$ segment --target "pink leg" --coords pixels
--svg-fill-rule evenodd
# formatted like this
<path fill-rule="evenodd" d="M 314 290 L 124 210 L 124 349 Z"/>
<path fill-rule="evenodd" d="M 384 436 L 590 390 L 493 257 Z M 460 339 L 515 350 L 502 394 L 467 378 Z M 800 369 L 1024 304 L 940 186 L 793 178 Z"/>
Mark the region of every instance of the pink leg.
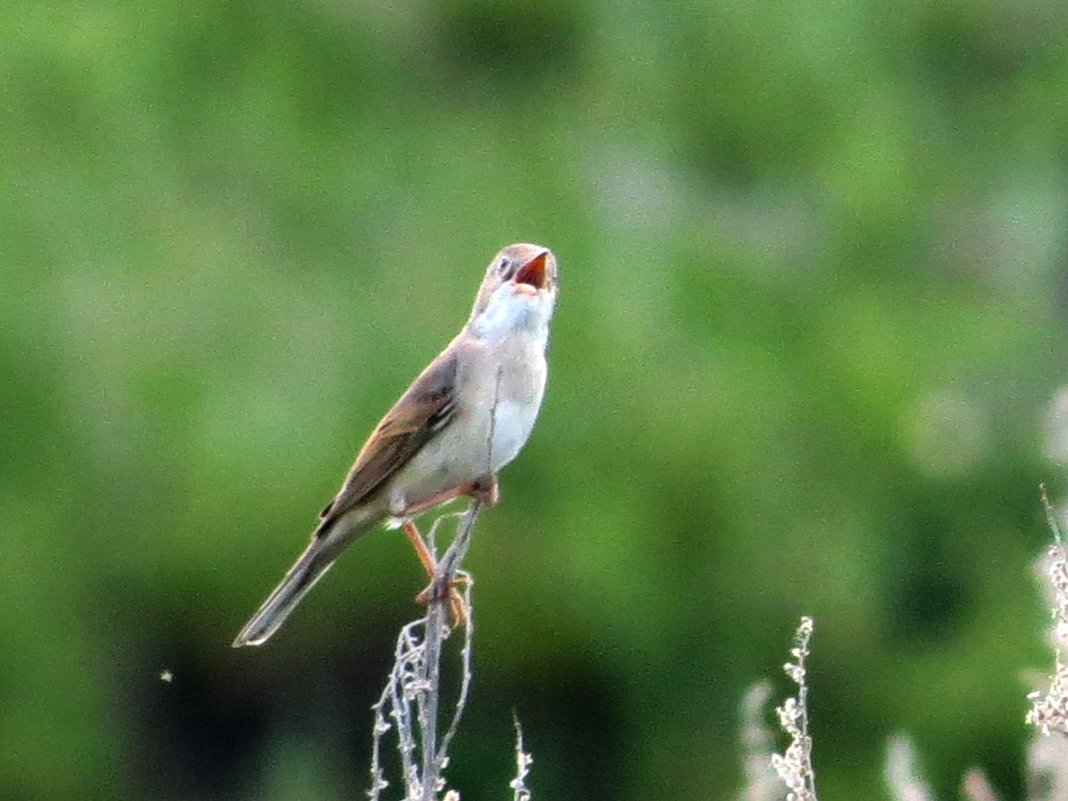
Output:
<path fill-rule="evenodd" d="M 402 526 L 412 545 L 429 578 L 433 578 L 436 568 L 436 561 L 430 551 L 413 521 L 409 519 L 405 519 Z"/>
<path fill-rule="evenodd" d="M 499 489 L 497 479 L 495 475 L 486 478 L 478 479 L 460 487 L 451 489 L 410 505 L 402 512 L 405 519 L 402 525 L 426 572 L 431 579 L 431 584 L 415 598 L 418 603 L 425 605 L 430 601 L 437 564 L 411 517 L 422 512 L 462 496 L 467 496 L 482 503 L 488 507 L 494 507 L 499 502 Z M 455 587 L 463 581 L 457 580 L 449 586 L 449 601 L 451 617 L 455 625 L 465 624 L 467 619 L 463 601 Z"/>
<path fill-rule="evenodd" d="M 478 479 L 467 484 L 438 494 L 412 504 L 404 510 L 403 515 L 408 516 L 417 514 L 462 496 L 466 496 L 479 500 L 489 507 L 495 506 L 499 500 L 499 490 L 496 476 L 491 476 L 487 479 Z"/>
<path fill-rule="evenodd" d="M 434 558 L 413 521 L 406 519 L 403 523 L 403 528 L 432 583 L 415 597 L 416 602 L 422 605 L 426 605 L 432 600 L 431 592 L 434 588 L 434 577 L 436 572 L 437 564 Z M 454 626 L 465 625 L 467 621 L 467 616 L 463 599 L 456 588 L 463 583 L 463 579 L 456 579 L 449 584 L 448 591 L 448 597 L 450 613 Z"/>

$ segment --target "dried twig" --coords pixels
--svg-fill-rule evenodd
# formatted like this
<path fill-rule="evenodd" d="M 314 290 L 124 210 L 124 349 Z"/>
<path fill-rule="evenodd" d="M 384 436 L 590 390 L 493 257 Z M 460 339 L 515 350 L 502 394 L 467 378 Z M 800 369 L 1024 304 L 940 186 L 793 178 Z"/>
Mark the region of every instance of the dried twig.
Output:
<path fill-rule="evenodd" d="M 1065 657 L 1068 646 L 1068 560 L 1060 528 L 1048 499 L 1045 486 L 1041 486 L 1041 492 L 1048 523 L 1054 537 L 1054 543 L 1048 551 L 1046 572 L 1052 591 L 1053 644 L 1055 655 L 1055 669 L 1047 692 L 1034 691 L 1028 695 L 1031 707 L 1026 716 L 1026 721 L 1037 728 L 1045 735 L 1055 732 L 1068 735 L 1068 662 Z"/>
<path fill-rule="evenodd" d="M 781 727 L 792 739 L 783 755 L 773 754 L 771 763 L 782 781 L 789 789 L 786 801 L 817 801 L 814 772 L 811 759 L 812 743 L 808 728 L 806 659 L 810 653 L 809 644 L 814 626 L 812 619 L 803 616 L 795 638 L 795 644 L 790 653 L 796 661 L 786 663 L 784 669 L 789 678 L 798 685 L 797 697 L 789 697 L 777 710 Z"/>
<path fill-rule="evenodd" d="M 516 758 L 516 777 L 510 782 L 510 786 L 513 790 L 513 801 L 530 801 L 532 794 L 525 784 L 526 777 L 529 773 L 529 768 L 533 760 L 532 756 L 524 748 L 522 727 L 517 715 L 513 712 L 513 719 L 516 735 L 516 744 L 515 748 Z"/>
<path fill-rule="evenodd" d="M 444 788 L 443 772 L 448 762 L 448 748 L 457 730 L 467 699 L 472 677 L 471 660 L 474 626 L 471 598 L 473 579 L 459 568 L 468 549 L 481 504 L 475 500 L 465 513 L 445 515 L 435 520 L 428 537 L 428 545 L 434 553 L 437 529 L 444 520 L 460 518 L 458 533 L 436 568 L 425 616 L 409 623 L 402 628 L 395 647 L 395 661 L 385 688 L 374 708 L 370 800 L 379 801 L 382 791 L 388 787 L 382 764 L 382 738 L 389 730 L 395 729 L 406 801 L 436 801 Z M 438 745 L 442 650 L 452 631 L 448 623 L 450 589 L 458 578 L 462 583 L 461 602 L 466 619 L 464 643 L 460 653 L 461 669 L 460 687 L 450 723 Z"/>

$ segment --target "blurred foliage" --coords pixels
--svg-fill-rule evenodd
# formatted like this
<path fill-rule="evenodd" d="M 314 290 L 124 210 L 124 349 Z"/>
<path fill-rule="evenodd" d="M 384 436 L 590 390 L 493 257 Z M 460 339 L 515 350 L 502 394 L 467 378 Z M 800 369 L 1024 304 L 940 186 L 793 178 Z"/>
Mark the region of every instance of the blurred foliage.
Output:
<path fill-rule="evenodd" d="M 541 799 L 731 798 L 740 779 L 736 707 L 751 680 L 777 676 L 799 614 L 817 619 L 810 676 L 817 773 L 826 799 L 876 798 L 885 736 L 910 731 L 942 797 L 950 796 L 963 769 L 980 762 L 1009 797 L 1021 793 L 1025 669 L 1048 669 L 1044 609 L 1027 570 L 1045 539 L 1037 482 L 1060 486 L 1064 462 L 1043 457 L 1049 410 L 1065 374 L 1068 231 L 1068 7 L 1051 1 L 700 3 L 469 0 L 372 2 L 10 2 L 0 38 L 0 413 L 0 503 L 4 572 L 0 601 L 0 796 L 28 801 L 83 799 L 346 798 L 363 793 L 372 704 L 422 575 L 403 538 L 383 532 L 358 544 L 265 651 L 231 651 L 232 636 L 300 550 L 315 517 L 379 415 L 462 323 L 486 260 L 503 244 L 523 239 L 553 246 L 563 269 L 546 407 L 526 453 L 502 475 L 503 504 L 482 520 L 468 565 L 477 577 L 476 687 L 449 773 L 466 798 L 505 798 L 512 760 L 511 709 L 517 707 L 535 762 L 529 784 Z"/>

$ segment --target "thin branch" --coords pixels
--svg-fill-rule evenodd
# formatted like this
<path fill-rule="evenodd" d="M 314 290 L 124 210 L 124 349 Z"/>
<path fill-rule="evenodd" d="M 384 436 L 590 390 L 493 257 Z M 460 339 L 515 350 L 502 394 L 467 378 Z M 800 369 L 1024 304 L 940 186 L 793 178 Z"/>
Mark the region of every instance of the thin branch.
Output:
<path fill-rule="evenodd" d="M 425 691 L 419 695 L 420 721 L 422 736 L 422 801 L 435 801 L 441 788 L 440 775 L 447 762 L 447 748 L 458 726 L 467 697 L 471 678 L 470 659 L 473 630 L 473 610 L 470 601 L 471 581 L 468 575 L 463 604 L 467 618 L 465 644 L 461 653 L 463 671 L 460 690 L 452 720 L 439 749 L 437 745 L 439 687 L 442 648 L 451 631 L 448 625 L 449 603 L 451 589 L 459 574 L 459 566 L 467 552 L 482 502 L 476 499 L 464 515 L 457 534 L 444 556 L 438 563 L 434 576 L 425 629 L 425 653 L 420 677 Z"/>
<path fill-rule="evenodd" d="M 1047 489 L 1043 482 L 1040 486 L 1040 492 L 1044 510 L 1048 524 L 1054 536 L 1056 545 L 1062 545 L 1063 541 L 1060 527 L 1052 506 L 1049 500 Z"/>
<path fill-rule="evenodd" d="M 447 520 L 459 519 L 457 534 L 435 570 L 426 615 L 402 627 L 396 642 L 394 663 L 384 689 L 374 708 L 374 722 L 372 735 L 371 784 L 367 794 L 372 801 L 380 801 L 382 791 L 389 786 L 383 767 L 382 742 L 386 732 L 396 730 L 405 801 L 436 801 L 444 787 L 443 772 L 448 762 L 447 749 L 458 727 L 468 696 L 472 676 L 471 659 L 474 627 L 471 594 L 473 582 L 459 567 L 469 546 L 481 504 L 476 500 L 464 513 L 443 515 L 434 521 L 428 537 L 429 548 L 434 552 L 437 528 Z M 457 578 L 462 582 L 461 602 L 466 620 L 464 642 L 460 654 L 461 668 L 460 685 L 450 724 L 438 746 L 441 664 L 445 644 L 452 632 L 448 622 L 450 590 Z"/>
<path fill-rule="evenodd" d="M 1026 721 L 1047 736 L 1052 732 L 1068 735 L 1068 661 L 1064 652 L 1068 647 L 1068 562 L 1059 525 L 1043 484 L 1041 490 L 1043 503 L 1049 525 L 1054 537 L 1054 543 L 1047 552 L 1045 572 L 1051 591 L 1051 601 L 1053 625 L 1052 636 L 1055 659 L 1055 669 L 1047 692 L 1035 691 L 1028 695 L 1031 707 L 1026 716 Z"/>
<path fill-rule="evenodd" d="M 531 791 L 525 786 L 525 780 L 529 772 L 529 768 L 533 761 L 533 757 L 525 750 L 522 729 L 518 716 L 513 711 L 513 719 L 516 735 L 515 753 L 516 757 L 516 777 L 510 782 L 510 786 L 513 790 L 513 801 L 529 801 L 532 797 Z"/>
<path fill-rule="evenodd" d="M 798 685 L 797 697 L 789 697 L 777 710 L 781 727 L 791 737 L 791 741 L 783 755 L 773 754 L 771 763 L 782 781 L 789 789 L 786 801 L 817 801 L 814 772 L 811 759 L 812 743 L 808 728 L 808 694 L 806 660 L 810 653 L 809 645 L 814 626 L 812 618 L 802 617 L 795 636 L 795 645 L 790 651 L 796 662 L 786 662 L 784 669 L 789 678 Z"/>

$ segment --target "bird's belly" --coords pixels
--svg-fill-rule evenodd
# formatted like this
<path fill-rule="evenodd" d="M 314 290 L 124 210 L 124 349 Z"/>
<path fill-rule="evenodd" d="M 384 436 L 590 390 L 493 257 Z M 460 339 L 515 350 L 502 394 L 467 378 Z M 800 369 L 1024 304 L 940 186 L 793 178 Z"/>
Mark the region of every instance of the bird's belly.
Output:
<path fill-rule="evenodd" d="M 503 399 L 497 405 L 492 425 L 492 445 L 489 449 L 491 472 L 496 473 L 515 458 L 527 441 L 532 431 L 538 411 L 538 403 L 521 403 Z"/>
<path fill-rule="evenodd" d="M 391 514 L 399 515 L 402 509 L 421 504 L 430 499 L 463 487 L 478 479 L 494 475 L 517 456 L 531 434 L 538 410 L 538 404 L 522 403 L 502 399 L 496 403 L 496 413 L 491 416 L 490 408 L 480 407 L 469 409 L 463 419 L 457 419 L 417 453 L 403 470 L 403 476 L 394 481 L 388 504 Z"/>

